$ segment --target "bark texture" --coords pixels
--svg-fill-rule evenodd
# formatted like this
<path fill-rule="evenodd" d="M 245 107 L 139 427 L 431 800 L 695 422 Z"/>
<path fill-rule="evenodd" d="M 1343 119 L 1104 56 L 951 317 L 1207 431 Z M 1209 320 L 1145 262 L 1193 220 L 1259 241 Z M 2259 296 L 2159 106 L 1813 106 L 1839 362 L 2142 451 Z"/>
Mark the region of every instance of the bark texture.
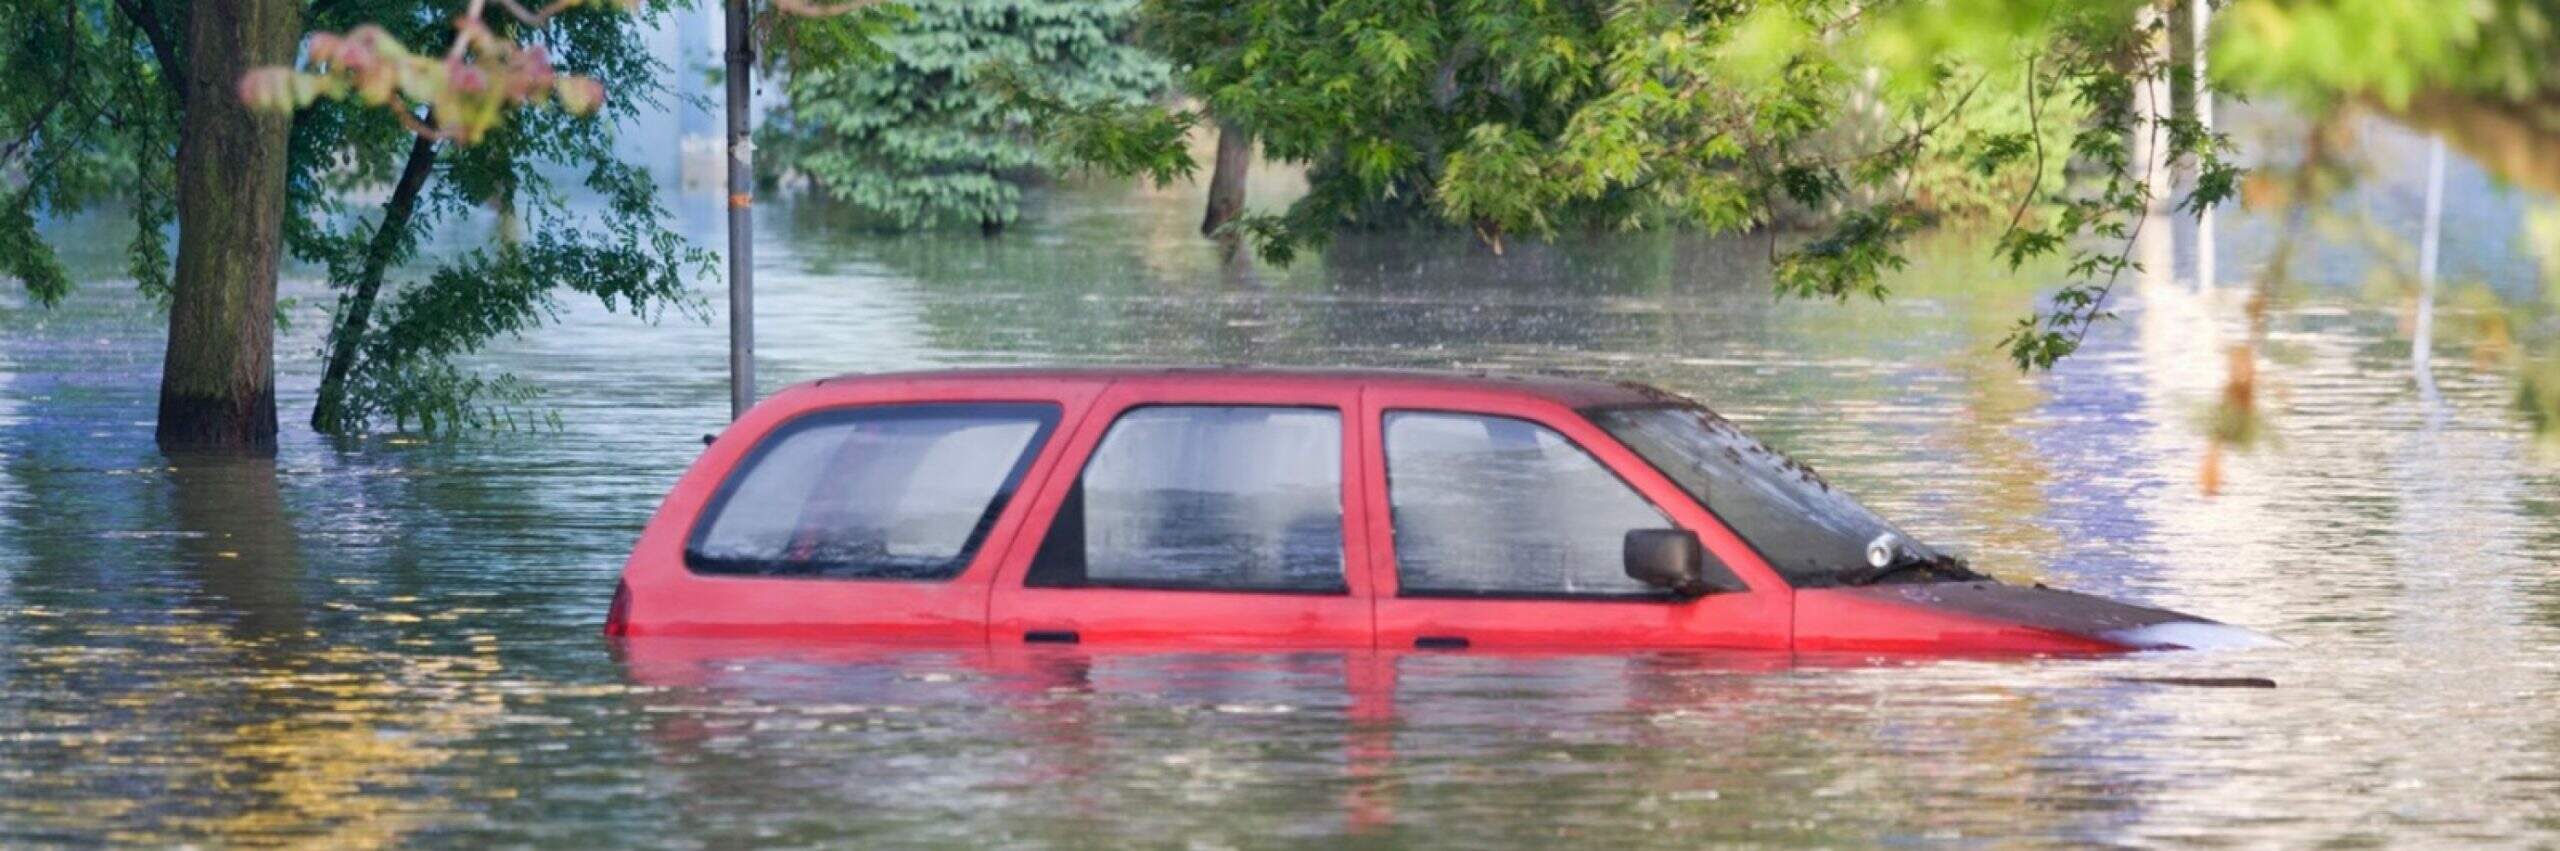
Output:
<path fill-rule="evenodd" d="M 1204 236 L 1214 236 L 1219 229 L 1242 214 L 1246 197 L 1246 180 L 1253 156 L 1253 134 L 1221 119 L 1217 150 L 1201 231 Z"/>
<path fill-rule="evenodd" d="M 185 108 L 176 170 L 179 241 L 156 437 L 161 450 L 273 454 L 277 430 L 273 361 L 274 312 L 284 209 L 288 115 L 248 110 L 236 94 L 236 82 L 253 66 L 290 64 L 301 32 L 301 0 L 196 0 L 189 4 L 185 40 Z"/>

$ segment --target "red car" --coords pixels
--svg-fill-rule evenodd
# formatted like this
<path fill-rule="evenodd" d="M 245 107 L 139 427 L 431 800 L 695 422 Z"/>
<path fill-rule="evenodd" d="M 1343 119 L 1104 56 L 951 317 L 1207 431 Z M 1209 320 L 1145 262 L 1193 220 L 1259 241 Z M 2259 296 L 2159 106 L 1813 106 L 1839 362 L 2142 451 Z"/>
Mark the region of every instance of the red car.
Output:
<path fill-rule="evenodd" d="M 635 546 L 607 620 L 611 635 L 812 637 L 938 642 L 1129 644 L 1182 647 L 1573 648 L 1719 648 L 1824 653 L 2082 653 L 2198 647 L 2252 634 L 2194 617 L 2055 590 L 1998 583 L 1900 530 L 1699 404 L 1646 386 L 1577 380 L 1395 371 L 1158 368 L 941 371 L 832 378 L 792 387 L 761 404 L 721 435 L 676 485 Z"/>

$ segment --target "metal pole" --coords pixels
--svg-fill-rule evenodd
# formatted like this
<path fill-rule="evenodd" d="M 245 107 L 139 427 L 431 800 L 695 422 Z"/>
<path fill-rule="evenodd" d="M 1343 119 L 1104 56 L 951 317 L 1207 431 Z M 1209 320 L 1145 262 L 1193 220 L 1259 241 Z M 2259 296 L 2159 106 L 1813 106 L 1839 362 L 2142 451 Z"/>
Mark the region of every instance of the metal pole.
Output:
<path fill-rule="evenodd" d="M 2439 402 L 2440 396 L 2431 368 L 2432 333 L 2439 255 L 2446 152 L 2442 136 L 2432 139 L 2429 155 L 2419 262 L 2420 287 L 2411 346 L 2412 365 L 2421 398 L 2432 410 Z"/>
<path fill-rule="evenodd" d="M 2436 280 L 2440 251 L 2441 220 L 2446 162 L 2446 149 L 2442 136 L 2432 138 L 2430 143 L 2423 211 L 2424 230 L 2421 241 L 2419 263 L 2422 286 L 2431 290 Z"/>
<path fill-rule="evenodd" d="M 725 0 L 726 152 L 728 233 L 729 357 L 732 420 L 742 416 L 755 403 L 752 235 L 752 152 L 749 115 L 753 58 L 751 0 Z"/>
<path fill-rule="evenodd" d="M 2202 130 L 2209 134 L 2214 128 L 2213 97 L 2208 83 L 2207 66 L 2211 4 L 2208 0 L 2188 0 L 2191 13 L 2192 98 L 2195 115 Z M 2215 210 L 2210 206 L 2199 211 L 2195 251 L 2198 288 L 2210 290 L 2216 286 L 2215 230 Z"/>
<path fill-rule="evenodd" d="M 2177 175 L 2170 168 L 2172 160 L 2167 138 L 2174 115 L 2173 81 L 2168 73 L 2141 75 L 2132 94 L 2136 111 L 2128 152 L 2139 173 L 2146 202 L 2141 212 L 2143 222 L 2135 229 L 2132 259 L 2140 269 L 2139 284 L 2147 289 L 2175 281 L 2179 224 L 2173 215 Z M 2172 53 L 2176 34 L 2167 0 L 2153 0 L 2140 6 L 2133 24 L 2141 39 L 2140 50 L 2165 62 Z"/>

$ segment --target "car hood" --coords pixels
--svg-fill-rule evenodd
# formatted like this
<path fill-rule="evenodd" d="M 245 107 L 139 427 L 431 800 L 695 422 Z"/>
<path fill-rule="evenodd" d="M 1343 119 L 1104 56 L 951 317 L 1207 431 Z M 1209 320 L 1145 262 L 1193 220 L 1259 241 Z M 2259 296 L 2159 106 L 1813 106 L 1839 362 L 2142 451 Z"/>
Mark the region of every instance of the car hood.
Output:
<path fill-rule="evenodd" d="M 1931 637 L 1973 649 L 2061 649 L 2026 640 L 2029 635 L 2069 639 L 2094 649 L 2137 650 L 2223 649 L 2276 643 L 2264 634 L 2184 613 L 2124 603 L 2096 596 L 2036 586 L 2020 586 L 1978 581 L 1829 588 L 1803 592 L 1799 609 L 1799 645 L 1832 645 L 1847 650 L 1861 645 L 1927 643 Z M 1867 627 L 1879 618 L 1907 624 L 1889 635 Z M 1861 636 L 1885 641 L 1860 641 Z"/>
<path fill-rule="evenodd" d="M 2097 596 L 2036 586 L 2018 586 L 1984 582 L 1952 582 L 1876 586 L 1848 589 L 1850 593 L 1899 604 L 1916 606 L 2108 642 L 2133 650 L 2216 649 L 2266 644 L 2272 639 L 2254 631 L 2179 612 L 2124 603 Z"/>

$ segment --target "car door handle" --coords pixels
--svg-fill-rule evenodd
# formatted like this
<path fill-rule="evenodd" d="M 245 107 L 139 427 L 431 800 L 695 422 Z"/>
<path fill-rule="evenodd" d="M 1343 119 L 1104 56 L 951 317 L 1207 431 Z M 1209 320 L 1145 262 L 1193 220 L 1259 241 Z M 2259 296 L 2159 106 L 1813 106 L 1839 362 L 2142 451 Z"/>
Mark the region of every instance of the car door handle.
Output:
<path fill-rule="evenodd" d="M 1080 644 L 1080 634 L 1073 630 L 1031 630 L 1024 633 L 1023 640 L 1025 644 Z"/>
<path fill-rule="evenodd" d="M 1413 645 L 1416 649 L 1441 650 L 1458 650 L 1467 649 L 1470 645 L 1469 639 L 1461 636 L 1437 635 L 1425 635 L 1414 638 Z"/>

